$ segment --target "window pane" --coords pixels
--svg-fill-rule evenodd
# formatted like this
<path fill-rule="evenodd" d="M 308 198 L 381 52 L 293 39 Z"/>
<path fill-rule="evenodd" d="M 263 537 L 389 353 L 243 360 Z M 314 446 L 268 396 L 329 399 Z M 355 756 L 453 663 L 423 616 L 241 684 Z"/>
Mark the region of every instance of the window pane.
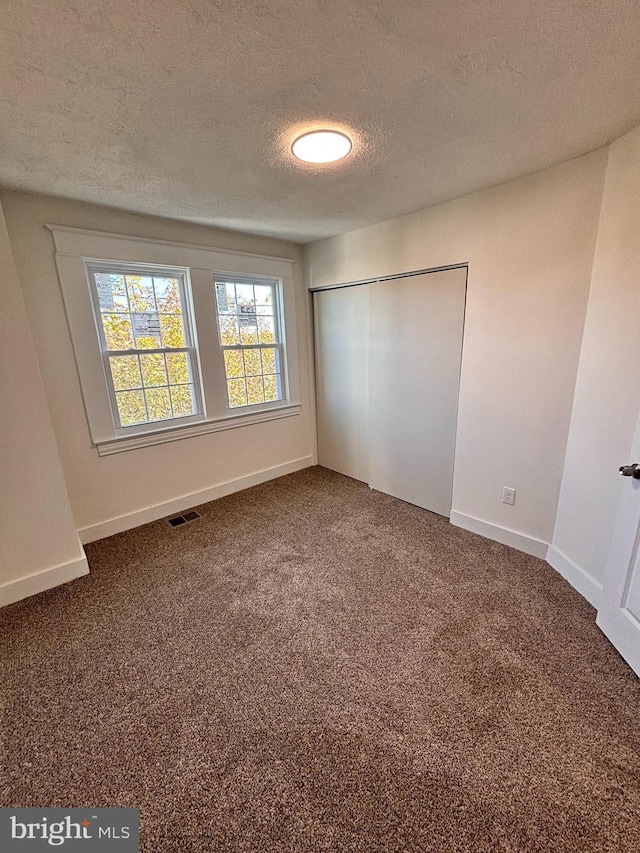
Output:
<path fill-rule="evenodd" d="M 247 312 L 255 313 L 254 289 L 252 285 L 242 284 L 236 284 L 236 293 L 239 312 L 249 313 Z"/>
<path fill-rule="evenodd" d="M 142 384 L 141 377 L 140 368 L 137 356 L 134 355 L 130 356 L 111 356 L 109 359 L 114 388 L 117 391 L 139 388 Z"/>
<path fill-rule="evenodd" d="M 273 401 L 281 399 L 281 395 L 279 391 L 279 377 L 274 375 L 266 375 L 263 378 L 264 386 L 265 401 Z"/>
<path fill-rule="evenodd" d="M 116 398 L 121 425 L 124 426 L 147 422 L 147 415 L 142 391 L 125 391 L 116 393 Z"/>
<path fill-rule="evenodd" d="M 193 401 L 193 389 L 191 385 L 170 386 L 170 393 L 174 416 L 179 417 L 195 414 L 195 409 Z"/>
<path fill-rule="evenodd" d="M 240 335 L 241 343 L 247 345 L 258 344 L 258 339 L 257 328 L 255 318 L 247 317 L 240 317 Z"/>
<path fill-rule="evenodd" d="M 123 276 L 106 273 L 95 273 L 94 276 L 101 312 L 105 313 L 128 312 L 129 310 L 124 278 Z"/>
<path fill-rule="evenodd" d="M 244 355 L 246 374 L 247 376 L 254 375 L 252 376 L 260 375 L 262 371 L 260 352 L 259 350 L 245 350 Z"/>
<path fill-rule="evenodd" d="M 232 283 L 216 283 L 216 301 L 219 314 L 220 313 L 236 313 L 235 288 Z"/>
<path fill-rule="evenodd" d="M 153 388 L 145 391 L 145 394 L 149 419 L 151 421 L 166 419 L 171 417 L 172 413 L 168 388 Z"/>
<path fill-rule="evenodd" d="M 226 375 L 228 379 L 242 377 L 245 375 L 245 371 L 242 350 L 225 350 L 224 355 Z"/>
<path fill-rule="evenodd" d="M 247 405 L 247 401 L 246 388 L 244 379 L 230 379 L 228 382 L 228 397 L 230 407 L 235 407 Z"/>
<path fill-rule="evenodd" d="M 131 312 L 155 312 L 156 310 L 152 278 L 148 276 L 126 275 L 127 290 Z"/>
<path fill-rule="evenodd" d="M 160 324 L 163 347 L 185 347 L 186 343 L 181 315 L 160 315 Z"/>
<path fill-rule="evenodd" d="M 157 308 L 159 312 L 163 313 L 178 314 L 182 313 L 180 298 L 179 284 L 178 279 L 170 278 L 153 278 L 154 284 Z"/>
<path fill-rule="evenodd" d="M 160 327 L 160 316 L 156 313 L 148 313 L 146 314 L 131 314 L 136 343 L 136 348 L 141 349 L 161 348 Z"/>
<path fill-rule="evenodd" d="M 275 321 L 273 317 L 261 316 L 258 319 L 258 326 L 260 339 L 260 343 L 265 344 L 276 343 L 275 328 Z"/>
<path fill-rule="evenodd" d="M 238 322 L 236 316 L 226 315 L 221 315 L 219 318 L 219 323 L 221 343 L 226 346 L 232 346 L 240 343 L 239 335 Z"/>
<path fill-rule="evenodd" d="M 255 301 L 257 306 L 268 307 L 269 313 L 273 313 L 273 299 L 272 288 L 271 286 L 255 285 L 254 289 L 255 295 Z"/>
<path fill-rule="evenodd" d="M 129 315 L 121 314 L 101 314 L 102 323 L 104 331 L 107 350 L 120 350 L 133 349 L 135 345 L 133 335 L 131 321 Z"/>
<path fill-rule="evenodd" d="M 248 404 L 256 404 L 264 401 L 264 395 L 262 378 L 261 376 L 247 377 L 247 386 Z"/>
<path fill-rule="evenodd" d="M 169 383 L 174 384 L 188 383 L 190 380 L 188 360 L 186 353 L 167 353 L 165 357 L 167 366 Z"/>
<path fill-rule="evenodd" d="M 266 374 L 272 374 L 278 372 L 276 350 L 270 348 L 262 349 L 262 372 Z"/>
<path fill-rule="evenodd" d="M 140 356 L 140 361 L 142 372 L 143 381 L 145 387 L 160 386 L 166 386 L 168 382 L 164 358 L 164 354 L 149 354 Z"/>

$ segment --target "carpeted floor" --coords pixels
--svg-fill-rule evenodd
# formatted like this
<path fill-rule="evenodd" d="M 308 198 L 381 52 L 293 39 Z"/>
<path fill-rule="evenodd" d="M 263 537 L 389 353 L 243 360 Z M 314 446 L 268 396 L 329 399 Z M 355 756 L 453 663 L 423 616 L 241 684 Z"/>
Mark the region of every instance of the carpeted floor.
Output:
<path fill-rule="evenodd" d="M 92 575 L 0 611 L 3 737 L 2 806 L 136 806 L 141 810 L 141 849 L 147 853 L 235 851 L 239 853 L 437 851 L 638 851 L 640 847 L 640 683 L 594 625 L 594 610 L 545 563 L 451 526 L 447 521 L 321 468 L 313 468 L 200 507 L 201 519 L 173 530 L 162 521 L 87 546 Z"/>

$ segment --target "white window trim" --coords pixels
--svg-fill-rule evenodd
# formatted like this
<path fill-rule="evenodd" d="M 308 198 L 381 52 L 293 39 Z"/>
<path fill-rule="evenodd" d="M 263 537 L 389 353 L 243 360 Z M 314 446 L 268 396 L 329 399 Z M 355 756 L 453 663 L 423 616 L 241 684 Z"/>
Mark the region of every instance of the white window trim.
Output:
<path fill-rule="evenodd" d="M 51 225 L 47 225 L 54 238 L 56 263 L 92 441 L 100 456 L 295 415 L 301 412 L 296 326 L 295 288 L 292 260 L 186 244 Z M 97 333 L 87 268 L 93 264 L 142 265 L 148 268 L 174 268 L 187 275 L 196 327 L 193 332 L 200 363 L 199 371 L 202 388 L 202 413 L 181 423 L 176 419 L 117 429 L 112 414 L 108 380 L 105 374 L 104 359 Z M 287 399 L 235 409 L 229 409 L 218 336 L 214 289 L 214 277 L 235 276 L 280 281 L 282 343 L 284 347 Z"/>

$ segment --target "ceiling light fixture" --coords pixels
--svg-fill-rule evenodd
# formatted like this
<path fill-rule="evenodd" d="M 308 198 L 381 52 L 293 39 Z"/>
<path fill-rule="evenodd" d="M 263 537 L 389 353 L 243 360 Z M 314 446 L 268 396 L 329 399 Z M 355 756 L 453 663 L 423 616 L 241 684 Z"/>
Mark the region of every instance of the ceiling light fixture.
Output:
<path fill-rule="evenodd" d="M 349 154 L 352 148 L 352 141 L 346 134 L 333 130 L 318 130 L 305 133 L 295 139 L 291 149 L 296 158 L 309 163 L 327 163 L 334 162 L 343 158 Z"/>

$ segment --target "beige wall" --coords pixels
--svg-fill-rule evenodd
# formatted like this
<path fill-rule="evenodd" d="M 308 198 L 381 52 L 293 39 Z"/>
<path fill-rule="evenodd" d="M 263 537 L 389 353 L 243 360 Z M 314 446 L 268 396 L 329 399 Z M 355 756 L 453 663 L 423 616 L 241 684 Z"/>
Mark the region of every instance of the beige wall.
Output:
<path fill-rule="evenodd" d="M 640 406 L 640 133 L 640 127 L 610 145 L 600 223 L 593 267 L 592 281 L 576 387 L 570 435 L 554 540 L 558 561 L 566 558 L 598 585 L 604 578 L 621 485 L 618 467 L 631 461 L 631 446 Z"/>
<path fill-rule="evenodd" d="M 86 572 L 86 561 L 76 533 L 33 341 L 3 215 L 0 207 L 0 258 L 3 330 L 0 343 L 0 606 Z"/>
<path fill-rule="evenodd" d="M 83 533 L 85 539 L 111 528 L 102 526 L 110 520 L 136 513 L 134 523 L 143 523 L 147 509 L 259 472 L 302 460 L 307 465 L 315 451 L 315 431 L 309 383 L 308 297 L 301 284 L 300 248 L 293 244 L 161 219 L 146 217 L 70 201 L 5 191 L 2 195 L 10 237 L 41 369 L 76 525 L 79 529 L 101 526 Z M 300 352 L 302 415 L 101 457 L 91 445 L 54 259 L 52 235 L 43 227 L 47 223 L 176 241 L 290 258 L 294 260 L 298 284 L 297 319 Z"/>
<path fill-rule="evenodd" d="M 499 538 L 504 528 L 522 534 L 505 540 L 543 555 L 552 537 L 563 468 L 577 366 L 587 302 L 607 153 L 602 150 L 561 165 L 424 211 L 309 245 L 304 251 L 308 286 L 316 287 L 468 261 L 470 267 L 458 423 L 453 508 L 458 523 L 468 524 Z M 518 489 L 514 508 L 500 502 L 504 485 Z"/>

